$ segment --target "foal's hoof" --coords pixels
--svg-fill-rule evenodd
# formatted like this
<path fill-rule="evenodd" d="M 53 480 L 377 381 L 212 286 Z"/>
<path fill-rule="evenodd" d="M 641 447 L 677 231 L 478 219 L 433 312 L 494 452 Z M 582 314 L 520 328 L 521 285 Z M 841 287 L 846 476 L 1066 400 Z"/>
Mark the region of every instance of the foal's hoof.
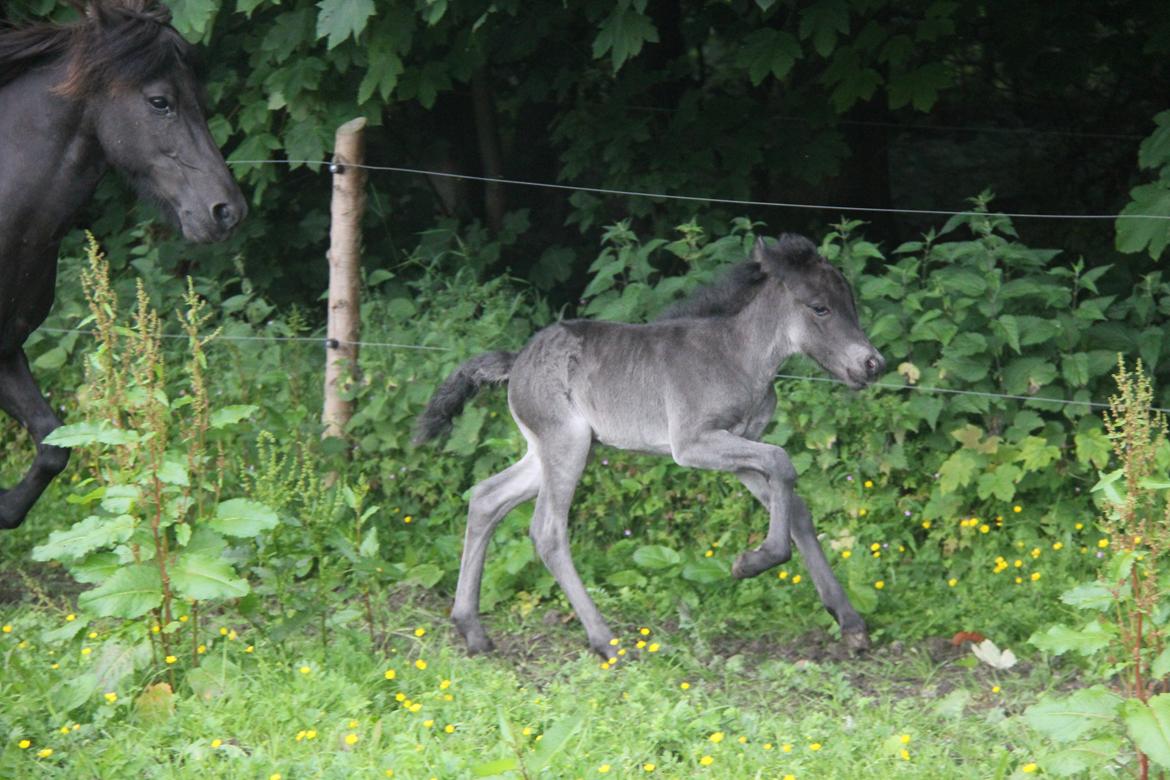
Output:
<path fill-rule="evenodd" d="M 466 637 L 468 655 L 472 656 L 494 652 L 495 646 L 493 641 L 481 632 L 480 636 L 474 638 L 470 637 Z"/>
<path fill-rule="evenodd" d="M 842 632 L 842 641 L 852 654 L 856 655 L 861 654 L 870 649 L 870 641 L 867 633 L 863 630 L 857 631 Z"/>
<path fill-rule="evenodd" d="M 755 577 L 772 567 L 787 562 L 791 557 L 791 553 L 784 556 L 773 555 L 758 549 L 744 551 L 736 559 L 732 567 L 732 576 L 736 579 L 743 579 Z"/>

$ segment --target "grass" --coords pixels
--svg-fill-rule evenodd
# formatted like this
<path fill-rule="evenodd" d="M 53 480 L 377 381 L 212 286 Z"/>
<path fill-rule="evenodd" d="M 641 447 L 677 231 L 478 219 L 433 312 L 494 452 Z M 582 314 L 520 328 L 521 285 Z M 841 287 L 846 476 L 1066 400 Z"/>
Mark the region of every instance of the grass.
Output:
<path fill-rule="evenodd" d="M 3 745 L 0 749 L 0 777 L 331 778 L 371 777 L 428 778 L 500 777 L 923 778 L 963 778 L 1025 776 L 1035 745 L 1015 716 L 1055 681 L 1049 667 L 1023 665 L 997 675 L 945 641 L 881 645 L 863 659 L 838 658 L 832 638 L 816 629 L 797 640 L 722 635 L 697 627 L 625 626 L 623 647 L 645 642 L 638 659 L 607 668 L 586 651 L 578 625 L 497 610 L 497 654 L 468 659 L 435 602 L 422 591 L 403 591 L 378 617 L 384 628 L 374 643 L 363 630 L 330 629 L 327 651 L 311 631 L 274 642 L 249 627 L 205 621 L 206 648 L 195 671 L 188 651 L 154 681 L 128 674 L 115 684 L 100 683 L 72 709 L 66 709 L 76 681 L 90 674 L 118 677 L 117 665 L 150 666 L 150 658 L 119 657 L 101 624 L 86 625 L 69 641 L 45 641 L 69 622 L 56 608 L 9 605 L 0 611 L 6 630 L 0 637 Z M 172 670 L 176 693 L 149 684 L 169 683 Z M 139 624 L 139 647 L 150 628 Z"/>

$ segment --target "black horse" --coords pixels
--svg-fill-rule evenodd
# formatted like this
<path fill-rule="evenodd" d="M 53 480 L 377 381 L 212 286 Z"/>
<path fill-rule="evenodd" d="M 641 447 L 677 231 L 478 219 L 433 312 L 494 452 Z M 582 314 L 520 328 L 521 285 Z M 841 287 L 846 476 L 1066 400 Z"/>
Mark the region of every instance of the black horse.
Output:
<path fill-rule="evenodd" d="M 58 251 L 62 238 L 108 168 L 119 170 L 194 242 L 224 240 L 246 213 L 246 204 L 208 130 L 193 67 L 193 49 L 170 25 L 170 11 L 152 0 L 93 0 L 73 3 L 83 17 L 71 25 L 42 24 L 0 32 L 0 407 L 23 425 L 35 440 L 38 455 L 20 483 L 0 495 L 0 529 L 16 528 L 50 481 L 67 465 L 68 451 L 42 442 L 61 423 L 36 386 L 22 347 L 28 336 L 44 321 L 53 303 Z"/>

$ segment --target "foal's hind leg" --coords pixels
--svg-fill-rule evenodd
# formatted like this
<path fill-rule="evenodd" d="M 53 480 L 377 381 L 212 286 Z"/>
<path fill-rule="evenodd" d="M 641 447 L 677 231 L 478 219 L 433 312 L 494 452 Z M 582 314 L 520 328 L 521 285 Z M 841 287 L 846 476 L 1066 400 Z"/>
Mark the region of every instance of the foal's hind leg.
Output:
<path fill-rule="evenodd" d="M 52 479 L 64 469 L 68 462 L 69 450 L 44 444 L 42 439 L 62 424 L 36 386 L 23 351 L 18 351 L 0 357 L 0 407 L 24 426 L 32 437 L 38 451 L 31 466 L 19 483 L 0 495 L 0 529 L 11 529 L 20 525 L 31 507 Z"/>
<path fill-rule="evenodd" d="M 783 540 L 776 538 L 782 534 L 789 534 L 788 528 L 783 528 L 778 518 L 790 511 L 790 508 L 777 505 L 777 491 L 772 490 L 765 478 L 756 471 L 736 471 L 737 477 L 768 512 L 770 520 L 768 534 L 759 547 L 745 551 L 736 558 L 732 568 L 732 575 L 738 580 L 757 576 L 768 569 L 788 561 L 791 557 L 791 552 L 787 537 Z"/>
<path fill-rule="evenodd" d="M 480 591 L 487 545 L 498 524 L 513 508 L 537 495 L 540 482 L 540 463 L 530 446 L 528 453 L 519 461 L 503 471 L 476 485 L 472 491 L 464 546 L 455 599 L 451 615 L 453 622 L 466 641 L 471 654 L 492 651 L 493 644 L 486 634 L 479 617 Z"/>
<path fill-rule="evenodd" d="M 586 425 L 574 428 L 567 425 L 551 433 L 541 431 L 540 442 L 542 481 L 530 531 L 537 552 L 564 592 L 586 631 L 590 647 L 604 658 L 613 657 L 615 650 L 611 643 L 614 635 L 589 595 L 572 561 L 568 533 L 568 514 L 575 490 L 587 460 L 592 441 L 592 433 Z"/>

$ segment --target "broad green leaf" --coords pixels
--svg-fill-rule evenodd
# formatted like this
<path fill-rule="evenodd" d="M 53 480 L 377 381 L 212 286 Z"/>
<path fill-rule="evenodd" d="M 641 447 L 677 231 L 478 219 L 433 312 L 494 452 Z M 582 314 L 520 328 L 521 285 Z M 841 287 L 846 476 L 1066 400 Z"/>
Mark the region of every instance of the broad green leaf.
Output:
<path fill-rule="evenodd" d="M 1163 768 L 1170 769 L 1170 694 L 1160 694 L 1151 698 L 1145 704 L 1135 699 L 1127 700 L 1123 706 L 1123 718 L 1129 735 L 1134 742 L 1154 763 Z"/>
<path fill-rule="evenodd" d="M 940 717 L 953 719 L 962 716 L 965 709 L 971 698 L 971 693 L 964 688 L 957 688 L 938 701 L 933 708 L 934 713 Z"/>
<path fill-rule="evenodd" d="M 770 74 L 777 79 L 783 79 L 791 69 L 796 60 L 802 56 L 799 42 L 787 32 L 770 28 L 761 28 L 752 32 L 741 42 L 736 57 L 737 64 L 747 70 L 749 78 L 753 86 L 757 86 Z"/>
<path fill-rule="evenodd" d="M 37 561 L 59 560 L 64 561 L 76 560 L 96 550 L 113 546 L 127 541 L 133 533 L 135 526 L 135 519 L 128 515 L 120 515 L 114 518 L 95 515 L 91 515 L 65 531 L 55 531 L 51 533 L 47 542 L 33 549 L 31 558 Z"/>
<path fill-rule="evenodd" d="M 122 681 L 134 672 L 137 658 L 144 657 L 149 659 L 149 646 L 137 647 L 113 641 L 107 641 L 101 645 L 92 662 L 92 670 L 96 677 L 99 690 L 112 691 L 117 689 Z M 146 650 L 145 657 L 139 650 Z"/>
<path fill-rule="evenodd" d="M 375 525 L 369 529 L 361 543 L 358 551 L 361 556 L 367 558 L 371 558 L 377 556 L 379 552 L 378 530 Z"/>
<path fill-rule="evenodd" d="M 951 493 L 968 484 L 975 478 L 975 474 L 986 464 L 986 457 L 967 449 L 960 449 L 951 454 L 939 469 L 940 477 L 939 485 L 942 493 Z"/>
<path fill-rule="evenodd" d="M 44 440 L 48 444 L 69 448 L 96 444 L 119 445 L 135 444 L 141 439 L 137 431 L 115 428 L 106 421 L 96 422 L 84 422 L 61 426 L 48 435 Z"/>
<path fill-rule="evenodd" d="M 206 600 L 239 598 L 247 594 L 250 589 L 247 582 L 238 577 L 231 563 L 223 558 L 213 557 L 198 553 L 191 553 L 185 550 L 173 561 L 168 571 L 171 582 L 177 595 L 196 600 Z"/>
<path fill-rule="evenodd" d="M 272 509 L 261 503 L 250 499 L 237 498 L 221 502 L 216 509 L 216 515 L 207 522 L 210 527 L 222 534 L 242 538 L 256 537 L 261 532 L 274 528 L 278 522 L 278 516 Z"/>
<path fill-rule="evenodd" d="M 217 0 L 168 0 L 167 5 L 172 13 L 172 26 L 186 38 L 192 41 L 197 41 L 203 38 L 219 7 Z"/>
<path fill-rule="evenodd" d="M 1117 760 L 1124 748 L 1123 740 L 1117 737 L 1106 737 L 1084 740 L 1062 749 L 1043 755 L 1040 762 L 1046 775 L 1065 777 L 1077 776 L 1084 777 L 1104 776 L 1102 771 L 1106 765 Z"/>
<path fill-rule="evenodd" d="M 730 567 L 723 561 L 717 558 L 708 558 L 704 557 L 687 563 L 682 570 L 682 577 L 687 580 L 702 584 L 709 584 L 717 582 L 724 582 L 730 580 Z"/>
<path fill-rule="evenodd" d="M 1100 582 L 1089 582 L 1077 586 L 1061 594 L 1061 601 L 1075 608 L 1102 611 L 1109 609 L 1114 605 L 1115 599 L 1110 589 Z"/>
<path fill-rule="evenodd" d="M 1022 469 L 1010 464 L 1001 464 L 991 471 L 981 474 L 977 482 L 977 493 L 982 500 L 993 496 L 1001 501 L 1008 502 L 1014 498 L 1016 490 L 1016 485 L 1023 474 Z"/>
<path fill-rule="evenodd" d="M 1004 389 L 1007 393 L 1019 395 L 1034 395 L 1042 388 L 1052 382 L 1057 377 L 1057 369 L 1053 364 L 1044 358 L 1036 357 L 1023 357 L 1017 358 L 1006 365 L 1003 370 Z"/>
<path fill-rule="evenodd" d="M 106 486 L 101 497 L 100 505 L 105 511 L 117 514 L 127 514 L 132 511 L 140 495 L 140 489 L 134 485 L 115 485 Z"/>
<path fill-rule="evenodd" d="M 811 39 L 815 50 L 822 57 L 827 58 L 836 46 L 838 34 L 847 34 L 849 30 L 849 6 L 845 0 L 817 0 L 802 10 L 799 28 L 800 39 Z"/>
<path fill-rule="evenodd" d="M 512 772 L 519 768 L 519 763 L 517 757 L 505 757 L 472 766 L 471 770 L 473 777 L 495 777 L 507 773 Z"/>
<path fill-rule="evenodd" d="M 944 62 L 930 62 L 912 71 L 892 75 L 889 80 L 889 107 L 894 110 L 911 104 L 915 110 L 928 113 L 937 101 L 939 92 L 953 84 L 951 69 Z"/>
<path fill-rule="evenodd" d="M 1076 692 L 1068 697 L 1058 698 L 1045 697 L 1039 702 L 1029 707 L 1024 714 L 1024 719 L 1030 726 L 1056 742 L 1072 742 L 1107 726 L 1114 720 L 1123 698 L 1099 684 Z"/>
<path fill-rule="evenodd" d="M 221 428 L 238 423 L 255 415 L 259 408 L 254 405 L 229 405 L 212 412 L 209 418 L 209 423 L 212 428 Z"/>
<path fill-rule="evenodd" d="M 331 50 L 351 36 L 356 40 L 365 29 L 370 19 L 376 12 L 375 0 L 321 0 L 316 4 L 320 10 L 317 21 L 316 33 L 318 38 L 328 38 L 327 48 Z"/>
<path fill-rule="evenodd" d="M 119 569 L 103 584 L 80 595 L 77 601 L 80 607 L 98 616 L 130 618 L 140 617 L 161 604 L 162 598 L 161 580 L 157 565 L 151 562 L 128 565 Z"/>
<path fill-rule="evenodd" d="M 74 637 L 88 626 L 88 621 L 80 617 L 72 621 L 65 621 L 58 626 L 52 629 L 46 630 L 41 633 L 41 641 L 47 644 L 56 644 L 66 642 Z"/>
<path fill-rule="evenodd" d="M 480 440 L 480 432 L 487 417 L 487 409 L 481 406 L 469 406 L 456 419 L 443 451 L 469 458 L 475 452 Z"/>
<path fill-rule="evenodd" d="M 97 676 L 90 672 L 84 672 L 55 686 L 49 693 L 49 698 L 57 711 L 64 713 L 69 712 L 88 702 L 98 688 Z"/>
<path fill-rule="evenodd" d="M 165 484 L 168 484 L 185 487 L 190 485 L 187 469 L 187 464 L 182 461 L 174 459 L 166 459 L 158 470 L 157 475 L 158 479 Z"/>
<path fill-rule="evenodd" d="M 64 365 L 69 359 L 69 355 L 67 351 L 60 346 L 55 346 L 38 356 L 32 363 L 33 368 L 42 371 L 52 371 L 57 369 Z"/>
<path fill-rule="evenodd" d="M 615 72 L 619 70 L 625 62 L 638 54 L 646 42 L 657 43 L 660 38 L 652 20 L 641 11 L 645 9 L 645 1 L 636 1 L 631 3 L 619 3 L 601 25 L 593 43 L 592 53 L 594 59 L 600 59 L 610 52 L 612 65 Z"/>
<path fill-rule="evenodd" d="M 1122 209 L 1115 223 L 1116 237 L 1115 245 L 1117 250 L 1124 253 L 1135 253 L 1147 251 L 1151 258 L 1158 259 L 1170 244 L 1170 183 L 1164 180 L 1138 186 L 1130 191 L 1131 202 Z M 1143 218 L 1147 215 L 1164 218 L 1160 219 Z"/>
<path fill-rule="evenodd" d="M 122 565 L 117 554 L 113 552 L 94 552 L 82 559 L 67 565 L 71 575 L 80 583 L 87 584 L 94 584 L 102 582 L 114 573 Z"/>
<path fill-rule="evenodd" d="M 221 555 L 227 546 L 227 540 L 203 524 L 193 529 L 187 542 L 184 546 L 185 552 L 192 554 L 198 554 L 213 558 Z M 177 527 L 191 527 L 185 523 Z"/>
<path fill-rule="evenodd" d="M 1170 646 L 1166 646 L 1162 651 L 1154 660 L 1151 665 L 1150 670 L 1152 677 L 1156 680 L 1170 676 Z"/>
<path fill-rule="evenodd" d="M 1028 642 L 1041 650 L 1056 655 L 1060 655 L 1072 651 L 1085 655 L 1090 655 L 1109 645 L 1112 639 L 1112 632 L 1095 620 L 1088 622 L 1081 630 L 1060 624 L 1051 627 L 1042 633 L 1034 632 Z"/>
<path fill-rule="evenodd" d="M 427 588 L 432 588 L 442 579 L 443 571 L 439 566 L 429 564 L 421 564 L 410 569 L 405 578 L 406 581 L 411 581 L 416 582 Z"/>
<path fill-rule="evenodd" d="M 1084 464 L 1090 464 L 1099 469 L 1103 468 L 1107 465 L 1112 452 L 1110 441 L 1101 429 L 1095 427 L 1074 433 L 1074 440 L 1077 462 Z"/>
<path fill-rule="evenodd" d="M 545 768 L 550 766 L 555 756 L 565 748 L 570 739 L 577 735 L 586 716 L 585 712 L 579 711 L 558 721 L 544 733 L 535 753 L 526 763 L 529 770 L 535 775 L 541 773 Z"/>
<path fill-rule="evenodd" d="M 656 571 L 666 569 L 681 563 L 681 555 L 673 549 L 662 545 L 644 545 L 635 550 L 633 557 L 634 562 L 644 568 Z"/>
<path fill-rule="evenodd" d="M 648 583 L 646 577 L 636 570 L 632 569 L 624 569 L 609 574 L 606 578 L 607 582 L 617 587 L 645 587 Z"/>

